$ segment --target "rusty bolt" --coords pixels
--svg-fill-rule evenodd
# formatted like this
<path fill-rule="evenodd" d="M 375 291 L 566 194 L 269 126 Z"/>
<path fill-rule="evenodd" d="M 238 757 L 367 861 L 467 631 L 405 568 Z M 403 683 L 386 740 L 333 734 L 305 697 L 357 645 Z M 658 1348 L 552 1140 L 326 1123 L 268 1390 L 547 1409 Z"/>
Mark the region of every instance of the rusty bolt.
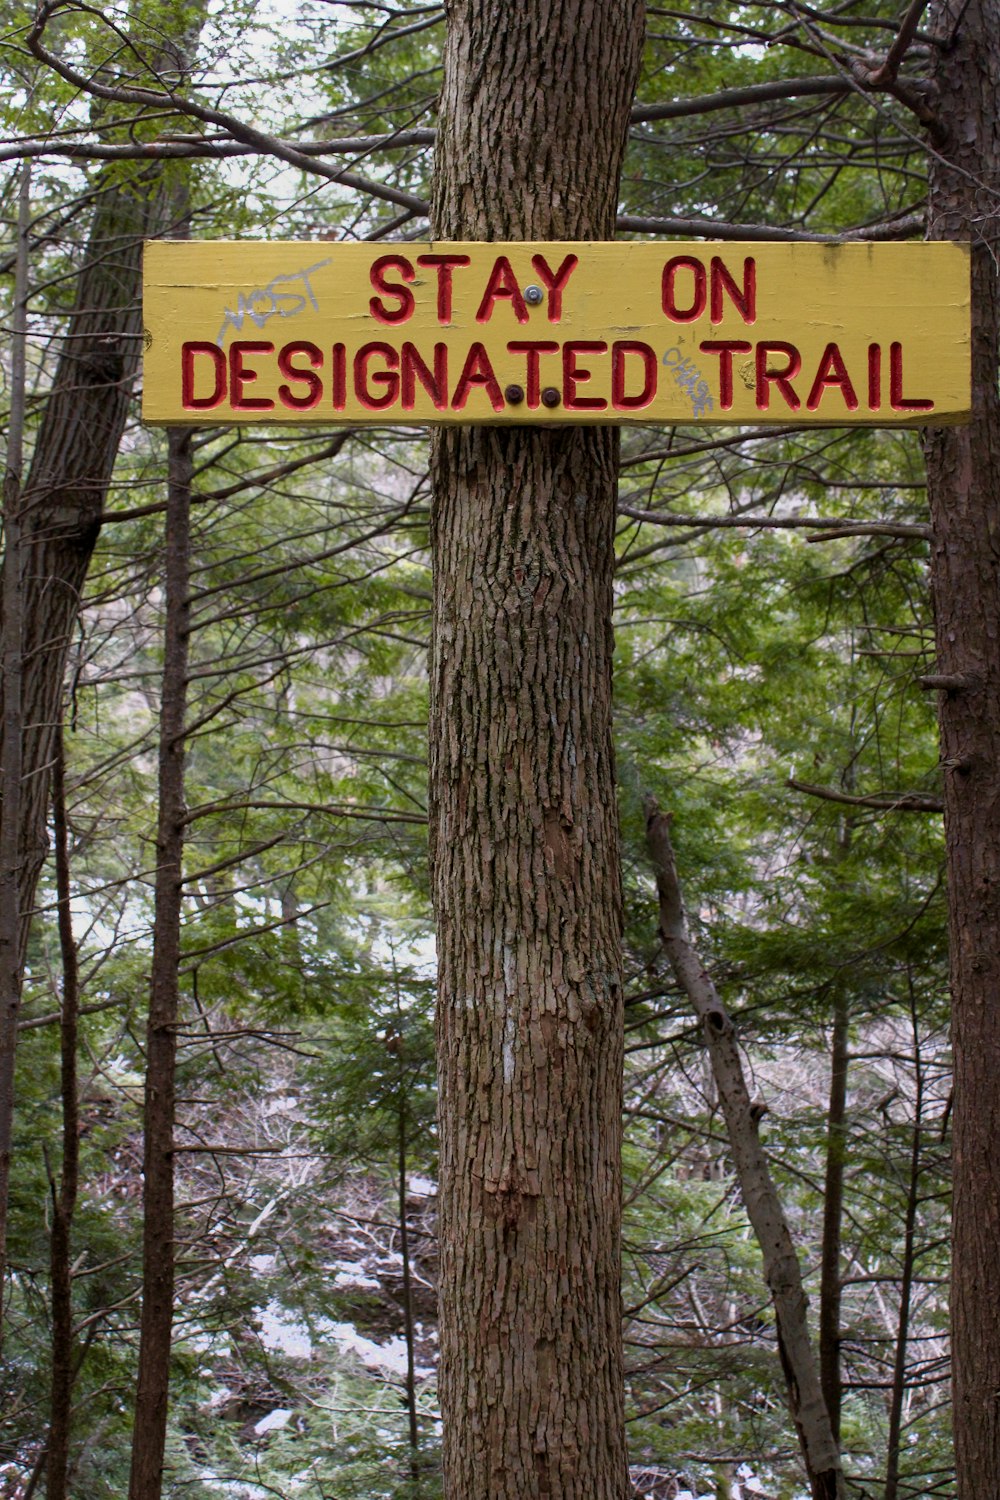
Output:
<path fill-rule="evenodd" d="M 511 384 L 505 387 L 504 395 L 506 402 L 511 405 L 518 405 L 524 400 L 524 391 L 522 387 L 516 384 Z"/>
<path fill-rule="evenodd" d="M 558 406 L 560 403 L 560 392 L 554 387 L 545 387 L 541 393 L 541 399 L 544 406 L 551 408 Z"/>
<path fill-rule="evenodd" d="M 525 301 L 530 305 L 539 305 L 544 299 L 544 294 L 541 288 L 534 284 L 526 286 L 524 293 Z"/>

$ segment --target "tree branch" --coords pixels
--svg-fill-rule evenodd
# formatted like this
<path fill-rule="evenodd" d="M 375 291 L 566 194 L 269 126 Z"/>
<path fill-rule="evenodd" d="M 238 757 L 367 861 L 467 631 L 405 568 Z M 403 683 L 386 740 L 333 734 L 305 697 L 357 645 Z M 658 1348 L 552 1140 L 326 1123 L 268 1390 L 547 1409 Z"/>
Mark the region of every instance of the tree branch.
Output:
<path fill-rule="evenodd" d="M 631 109 L 631 124 L 667 119 L 685 118 L 727 109 L 741 109 L 755 104 L 811 96 L 833 96 L 849 94 L 855 90 L 851 81 L 841 76 L 813 76 L 774 80 L 763 84 L 719 90 L 713 94 L 646 105 L 638 104 Z"/>
<path fill-rule="evenodd" d="M 726 514 L 719 516 L 684 516 L 645 510 L 619 503 L 618 513 L 631 519 L 650 524 L 683 528 L 693 527 L 711 529 L 745 528 L 750 529 L 799 529 L 817 531 L 828 531 L 836 535 L 890 536 L 910 539 L 929 540 L 931 536 L 930 527 L 916 523 L 852 522 L 830 517 L 782 517 Z"/>
<path fill-rule="evenodd" d="M 873 87 L 884 86 L 895 82 L 900 67 L 904 57 L 916 35 L 922 15 L 927 6 L 928 0 L 912 0 L 901 23 L 897 35 L 892 44 L 882 65 L 871 74 L 870 81 Z"/>
<path fill-rule="evenodd" d="M 840 804 L 877 810 L 925 813 L 943 813 L 943 800 L 931 794 L 913 793 L 853 795 L 835 789 L 803 782 L 790 777 L 785 783 L 789 788 L 820 799 Z"/>
<path fill-rule="evenodd" d="M 205 816 L 248 810 L 281 810 L 306 812 L 385 823 L 401 823 L 424 826 L 427 822 L 427 815 L 386 808 L 365 808 L 358 806 L 283 800 L 256 800 L 238 799 L 205 804 L 189 809 L 184 818 L 184 823 L 188 825 Z"/>
<path fill-rule="evenodd" d="M 854 241 L 877 242 L 902 240 L 922 236 L 925 230 L 924 214 L 910 214 L 871 225 L 861 226 L 838 234 L 820 234 L 799 230 L 758 224 L 730 223 L 697 217 L 670 217 L 654 218 L 631 215 L 619 215 L 616 222 L 618 230 L 640 233 L 686 236 L 693 235 L 728 241 L 828 243 L 836 244 Z"/>
<path fill-rule="evenodd" d="M 50 18 L 61 6 L 63 0 L 44 0 L 26 39 L 32 54 L 65 80 L 91 95 L 117 103 L 162 107 L 168 102 L 175 111 L 223 129 L 237 141 L 303 170 L 423 214 L 430 210 L 425 201 L 387 184 L 368 179 L 342 168 L 331 167 L 282 142 L 279 138 L 247 124 L 236 117 L 182 96 L 167 88 L 159 89 L 113 86 L 85 76 L 44 46 L 42 36 Z M 100 17 L 103 13 L 90 6 L 78 4 L 76 10 Z"/>
<path fill-rule="evenodd" d="M 262 148 L 250 143 L 183 133 L 165 132 L 154 140 L 112 144 L 63 140 L 18 141 L 0 144 L 0 161 L 42 157 L 58 157 L 83 161 L 166 159 L 228 159 L 252 154 Z M 433 145 L 437 133 L 428 127 L 383 134 L 332 139 L 325 141 L 296 141 L 275 137 L 281 147 L 310 158 L 346 154 L 366 154 L 376 151 Z"/>

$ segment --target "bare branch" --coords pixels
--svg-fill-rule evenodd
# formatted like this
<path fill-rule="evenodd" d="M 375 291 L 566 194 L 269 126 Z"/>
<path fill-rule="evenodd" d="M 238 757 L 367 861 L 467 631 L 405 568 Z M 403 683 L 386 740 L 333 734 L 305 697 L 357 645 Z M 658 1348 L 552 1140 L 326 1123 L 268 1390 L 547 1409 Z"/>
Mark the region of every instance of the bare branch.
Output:
<path fill-rule="evenodd" d="M 839 76 L 808 76 L 782 79 L 738 88 L 722 89 L 710 95 L 668 101 L 647 105 L 639 104 L 632 108 L 630 119 L 633 124 L 666 119 L 684 118 L 726 109 L 741 109 L 759 103 L 788 100 L 793 98 L 820 95 L 833 96 L 849 94 L 854 91 L 850 80 Z"/>
<path fill-rule="evenodd" d="M 898 32 L 882 65 L 872 73 L 870 80 L 872 86 L 883 86 L 895 82 L 900 65 L 916 35 L 922 15 L 927 6 L 927 0 L 912 0 L 902 21 Z"/>
<path fill-rule="evenodd" d="M 317 813 L 335 817 L 351 818 L 384 823 L 404 823 L 424 826 L 427 822 L 427 816 L 388 808 L 372 808 L 330 803 L 316 803 L 282 800 L 254 800 L 238 799 L 204 804 L 188 810 L 184 820 L 187 825 L 205 816 L 248 810 L 284 810 Z"/>
<path fill-rule="evenodd" d="M 786 783 L 789 788 L 820 799 L 840 804 L 876 810 L 924 813 L 943 813 L 943 800 L 931 794 L 911 793 L 855 795 L 789 778 Z"/>
<path fill-rule="evenodd" d="M 257 145 L 229 139 L 177 132 L 165 132 L 154 140 L 113 144 L 52 139 L 11 141 L 0 145 L 0 161 L 45 157 L 57 157 L 82 161 L 169 159 L 227 159 L 251 155 L 262 149 Z M 413 148 L 433 145 L 437 133 L 429 127 L 376 135 L 339 138 L 316 141 L 304 141 L 275 138 L 283 148 L 311 158 L 349 154 L 363 155 L 378 151 Z"/>
<path fill-rule="evenodd" d="M 619 503 L 618 513 L 631 519 L 650 524 L 683 528 L 695 527 L 709 529 L 743 528 L 748 529 L 798 529 L 830 532 L 831 536 L 887 536 L 911 539 L 930 540 L 931 527 L 917 523 L 853 522 L 837 518 L 796 516 L 782 517 L 737 514 L 695 516 L 649 511 Z"/>
<path fill-rule="evenodd" d="M 926 225 L 924 215 L 913 213 L 869 225 L 861 226 L 836 234 L 822 234 L 775 226 L 741 223 L 730 223 L 697 217 L 673 217 L 653 218 L 631 215 L 619 215 L 616 222 L 618 230 L 640 233 L 685 236 L 697 235 L 727 241 L 842 243 L 861 240 L 875 242 L 903 240 L 924 235 Z"/>

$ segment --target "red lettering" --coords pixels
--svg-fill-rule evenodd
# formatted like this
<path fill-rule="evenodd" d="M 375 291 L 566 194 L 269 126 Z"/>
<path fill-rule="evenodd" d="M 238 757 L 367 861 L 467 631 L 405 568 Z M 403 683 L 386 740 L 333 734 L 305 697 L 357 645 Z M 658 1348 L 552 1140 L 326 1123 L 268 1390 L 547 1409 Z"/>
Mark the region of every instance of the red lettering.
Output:
<path fill-rule="evenodd" d="M 346 403 L 346 346 L 338 341 L 332 348 L 331 393 L 331 399 L 334 409 L 340 411 L 344 410 Z"/>
<path fill-rule="evenodd" d="M 791 384 L 791 378 L 798 374 L 801 367 L 801 357 L 795 345 L 781 341 L 757 343 L 755 360 L 756 370 L 756 406 L 761 410 L 770 409 L 770 386 L 772 382 L 776 385 L 790 408 L 797 409 L 801 404 L 798 396 Z M 786 362 L 784 368 L 774 368 L 769 361 L 772 354 L 785 354 Z"/>
<path fill-rule="evenodd" d="M 434 367 L 432 372 L 413 343 L 404 342 L 401 351 L 400 371 L 401 385 L 401 405 L 404 410 L 412 410 L 415 403 L 416 383 L 418 379 L 437 410 L 444 410 L 447 406 L 447 345 L 442 342 L 434 343 Z"/>
<path fill-rule="evenodd" d="M 892 342 L 890 346 L 890 404 L 894 410 L 931 410 L 934 405 L 933 400 L 925 398 L 906 398 L 903 394 L 903 354 L 902 343 Z"/>
<path fill-rule="evenodd" d="M 732 340 L 711 340 L 699 342 L 699 351 L 711 354 L 719 354 L 719 379 L 720 409 L 725 410 L 731 409 L 733 402 L 733 354 L 738 353 L 750 353 L 753 346 L 748 342 Z"/>
<path fill-rule="evenodd" d="M 877 411 L 881 409 L 881 346 L 877 343 L 871 343 L 868 347 L 868 405 L 870 410 Z"/>
<path fill-rule="evenodd" d="M 756 322 L 756 263 L 754 257 L 744 257 L 743 288 L 737 286 L 720 256 L 713 256 L 710 265 L 710 317 L 713 325 L 723 321 L 723 291 L 727 293 L 745 323 L 750 324 Z"/>
<path fill-rule="evenodd" d="M 655 397 L 657 386 L 657 356 L 651 347 L 640 341 L 622 340 L 612 344 L 612 408 L 619 411 L 639 409 L 649 405 Z M 628 355 L 638 356 L 643 364 L 643 384 L 640 392 L 629 395 L 626 391 L 626 359 Z"/>
<path fill-rule="evenodd" d="M 672 322 L 693 322 L 705 312 L 707 278 L 704 264 L 693 256 L 674 256 L 665 264 L 662 275 L 662 305 L 664 313 Z M 677 272 L 682 269 L 690 270 L 693 277 L 693 297 L 689 307 L 684 308 L 677 305 L 676 284 Z"/>
<path fill-rule="evenodd" d="M 805 404 L 809 410 L 817 410 L 826 388 L 831 387 L 839 387 L 842 392 L 845 404 L 851 410 L 857 409 L 859 402 L 838 345 L 833 341 L 826 345 L 814 380 Z"/>
<path fill-rule="evenodd" d="M 289 380 L 306 384 L 305 394 L 296 395 L 288 385 L 283 384 L 278 387 L 278 396 L 283 405 L 298 410 L 306 410 L 316 405 L 322 396 L 322 381 L 314 371 L 322 367 L 323 359 L 321 350 L 313 343 L 306 341 L 296 341 L 283 346 L 279 351 L 277 360 L 279 372 Z M 303 371 L 292 364 L 292 357 L 299 354 L 305 355 L 313 369 Z"/>
<path fill-rule="evenodd" d="M 380 342 L 372 342 L 361 346 L 356 352 L 354 360 L 354 381 L 357 398 L 368 409 L 379 410 L 389 407 L 397 398 L 399 391 L 399 354 L 393 346 Z M 387 369 L 369 372 L 369 362 L 374 355 L 383 358 Z M 371 389 L 372 384 L 383 388 L 382 395 L 374 395 Z"/>
<path fill-rule="evenodd" d="M 211 409 L 224 402 L 227 392 L 227 364 L 225 354 L 216 344 L 199 341 L 189 341 L 182 344 L 181 363 L 182 405 L 187 410 Z M 195 396 L 195 359 L 196 355 L 208 355 L 212 363 L 213 388 L 208 396 Z"/>
<path fill-rule="evenodd" d="M 565 257 L 557 271 L 553 272 L 543 255 L 535 253 L 532 257 L 532 266 L 549 293 L 547 309 L 549 323 L 557 323 L 561 320 L 562 306 L 562 293 L 573 271 L 579 263 L 579 257 L 573 252 Z"/>
<path fill-rule="evenodd" d="M 509 298 L 518 322 L 527 323 L 529 316 L 526 305 L 512 267 L 507 257 L 500 255 L 496 260 L 476 316 L 476 321 L 481 323 L 488 322 L 492 316 L 493 306 L 498 297 Z"/>
<path fill-rule="evenodd" d="M 243 361 L 245 355 L 274 353 L 274 343 L 262 341 L 235 341 L 230 345 L 229 354 L 230 386 L 230 408 L 238 411 L 271 410 L 275 407 L 272 398 L 245 396 L 244 387 L 257 379 L 259 372 L 246 366 Z"/>
<path fill-rule="evenodd" d="M 453 396 L 452 407 L 455 411 L 464 409 L 473 386 L 482 386 L 486 391 L 494 410 L 501 411 L 505 406 L 504 398 L 485 347 L 482 343 L 475 342 L 471 346 Z"/>
<path fill-rule="evenodd" d="M 378 258 L 371 264 L 370 277 L 372 286 L 378 291 L 397 300 L 398 307 L 387 306 L 380 297 L 371 297 L 369 305 L 372 316 L 378 321 L 385 324 L 395 324 L 408 320 L 413 314 L 415 303 L 413 294 L 408 287 L 398 282 L 387 281 L 385 273 L 390 269 L 396 270 L 407 282 L 414 280 L 415 272 L 412 264 L 404 255 L 390 254 Z"/>
<path fill-rule="evenodd" d="M 526 357 L 526 370 L 525 381 L 527 405 L 529 409 L 537 409 L 540 404 L 541 383 L 540 378 L 540 354 L 545 353 L 556 353 L 559 349 L 558 343 L 551 341 L 525 341 L 509 341 L 507 347 L 508 353 L 523 353 Z"/>
<path fill-rule="evenodd" d="M 452 316 L 452 291 L 453 285 L 452 274 L 454 268 L 470 265 L 470 256 L 462 254 L 443 254 L 434 253 L 417 256 L 417 265 L 435 268 L 437 273 L 437 315 L 439 323 L 443 325 L 450 323 Z"/>
<path fill-rule="evenodd" d="M 563 346 L 563 404 L 567 410 L 605 410 L 608 404 L 604 397 L 580 396 L 575 392 L 577 384 L 592 379 L 591 370 L 576 365 L 577 354 L 606 353 L 609 345 L 604 341 L 567 341 Z"/>

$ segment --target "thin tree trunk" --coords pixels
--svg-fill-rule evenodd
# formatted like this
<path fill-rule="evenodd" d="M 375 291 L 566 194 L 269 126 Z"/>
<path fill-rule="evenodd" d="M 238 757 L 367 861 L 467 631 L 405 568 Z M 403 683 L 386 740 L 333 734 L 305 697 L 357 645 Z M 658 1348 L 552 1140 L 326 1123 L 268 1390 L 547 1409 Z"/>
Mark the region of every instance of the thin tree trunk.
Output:
<path fill-rule="evenodd" d="M 58 1191 L 53 1183 L 53 1217 L 50 1248 L 52 1315 L 51 1405 L 47 1465 L 46 1500 L 68 1500 L 67 1484 L 72 1398 L 75 1370 L 72 1306 L 71 1232 L 77 1194 L 79 1161 L 79 1117 L 77 1079 L 77 1031 L 79 1008 L 78 962 L 70 902 L 69 838 L 66 813 L 63 734 L 61 725 L 57 728 L 56 751 L 53 767 L 53 811 L 59 935 L 63 975 L 61 1033 L 62 1162 Z"/>
<path fill-rule="evenodd" d="M 400 1246 L 403 1274 L 403 1302 L 406 1356 L 406 1369 L 405 1384 L 408 1414 L 408 1428 L 410 1451 L 410 1471 L 415 1490 L 419 1482 L 419 1439 L 417 1419 L 412 1276 L 407 1218 L 407 1100 L 403 1058 L 402 1030 L 400 1033 L 398 1057 L 399 1065 L 398 1106 L 398 1183 L 400 1230 Z"/>
<path fill-rule="evenodd" d="M 921 1165 L 924 1077 L 916 1003 L 911 979 L 910 986 L 910 1009 L 916 1079 L 913 1132 L 911 1141 L 910 1166 L 904 1228 L 900 1303 L 889 1417 L 886 1482 L 882 1500 L 898 1500 L 900 1478 L 900 1453 L 903 1409 L 906 1391 L 906 1365 L 915 1259 L 916 1226 Z"/>
<path fill-rule="evenodd" d="M 629 1489 L 624 1430 L 620 1282 L 622 1015 L 620 869 L 611 728 L 612 574 L 618 443 L 613 431 L 464 428 L 434 440 L 432 541 L 435 582 L 431 726 L 432 865 L 439 962 L 437 1030 L 440 1097 L 441 1372 L 445 1491 L 450 1500 L 623 1500 Z M 434 234 L 442 239 L 602 239 L 613 235 L 620 171 L 644 28 L 641 0 L 598 0 L 569 7 L 470 0 L 450 7 L 434 199 Z"/>
<path fill-rule="evenodd" d="M 820 1279 L 819 1324 L 819 1352 L 821 1385 L 834 1439 L 839 1445 L 842 1399 L 841 1362 L 841 1314 L 842 1294 L 841 1249 L 846 1153 L 846 1114 L 850 1005 L 847 991 L 838 985 L 834 997 L 830 1091 L 827 1118 L 827 1135 Z"/>
<path fill-rule="evenodd" d="M 3 1337 L 2 1304 L 6 1278 L 6 1232 L 12 1145 L 14 1070 L 22 975 L 20 932 L 25 890 L 20 834 L 24 785 L 24 679 L 25 611 L 22 468 L 26 394 L 26 345 L 28 282 L 28 235 L 30 219 L 30 170 L 27 162 L 21 167 L 11 358 L 11 399 L 3 489 L 4 568 L 9 586 L 0 598 L 3 619 L 0 628 L 0 668 L 2 672 L 2 723 L 0 727 L 0 967 L 0 1345 Z"/>
<path fill-rule="evenodd" d="M 850 997 L 844 985 L 834 985 L 830 1085 L 828 1110 L 820 1274 L 819 1314 L 819 1358 L 821 1386 L 835 1442 L 840 1446 L 842 1402 L 841 1345 L 842 1291 L 841 1257 L 847 1141 L 846 1116 L 849 1057 Z M 837 859 L 846 860 L 853 836 L 853 819 L 846 815 L 840 823 L 837 838 Z M 855 760 L 852 755 L 845 769 L 845 790 L 851 794 L 855 789 Z M 851 713 L 852 743 L 855 738 L 855 714 Z"/>
<path fill-rule="evenodd" d="M 166 525 L 166 613 L 159 746 L 157 857 L 150 1006 L 146 1035 L 146 1066 L 144 1132 L 143 1292 L 129 1500 L 160 1500 L 167 1419 L 174 1282 L 174 1152 L 176 1033 L 178 1010 L 183 847 L 185 828 L 184 781 L 184 748 L 189 630 L 190 494 L 193 471 L 191 429 L 172 429 L 169 434 L 169 477 Z"/>
<path fill-rule="evenodd" d="M 959 1500 L 980 1500 L 1000 1494 L 1000 1156 L 1000 916 L 1000 446 L 997 343 L 1000 330 L 1000 222 L 996 199 L 1000 156 L 1000 32 L 996 5 L 982 0 L 939 0 L 934 11 L 936 108 L 946 137 L 930 161 L 929 233 L 935 238 L 972 241 L 972 419 L 968 426 L 930 430 L 925 443 L 932 531 L 931 566 L 937 649 L 936 673 L 967 685 L 938 692 L 949 893 L 954 1054 L 952 1349 L 957 1491 Z"/>
<path fill-rule="evenodd" d="M 796 1429 L 813 1500 L 842 1500 L 846 1493 L 839 1452 L 822 1394 L 818 1368 L 808 1331 L 807 1304 L 797 1254 L 758 1133 L 758 1120 L 744 1076 L 734 1025 L 691 943 L 688 933 L 669 830 L 669 817 L 660 813 L 654 798 L 646 801 L 648 847 L 657 879 L 661 937 L 676 978 L 701 1020 L 726 1122 L 734 1162 L 746 1210 L 761 1249 L 765 1276 L 775 1309 L 778 1343 L 790 1410 Z"/>

